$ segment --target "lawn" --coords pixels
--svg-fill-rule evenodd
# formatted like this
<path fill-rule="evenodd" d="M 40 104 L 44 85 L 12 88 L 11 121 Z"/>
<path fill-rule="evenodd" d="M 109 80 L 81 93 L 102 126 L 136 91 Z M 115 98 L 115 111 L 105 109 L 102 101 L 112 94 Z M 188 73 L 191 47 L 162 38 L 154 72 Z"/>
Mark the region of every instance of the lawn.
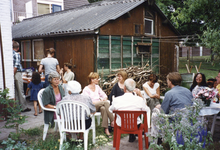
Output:
<path fill-rule="evenodd" d="M 191 72 L 193 73 L 197 73 L 195 66 L 196 64 L 199 69 L 200 62 L 202 62 L 199 72 L 204 73 L 206 77 L 206 80 L 210 78 L 215 78 L 217 76 L 218 72 L 220 69 L 220 61 L 214 64 L 214 65 L 210 62 L 206 61 L 209 59 L 209 56 L 195 56 L 190 58 L 190 66 L 193 66 Z M 184 64 L 187 64 L 187 58 L 185 57 L 180 57 L 179 60 L 179 73 L 187 73 L 186 65 Z"/>

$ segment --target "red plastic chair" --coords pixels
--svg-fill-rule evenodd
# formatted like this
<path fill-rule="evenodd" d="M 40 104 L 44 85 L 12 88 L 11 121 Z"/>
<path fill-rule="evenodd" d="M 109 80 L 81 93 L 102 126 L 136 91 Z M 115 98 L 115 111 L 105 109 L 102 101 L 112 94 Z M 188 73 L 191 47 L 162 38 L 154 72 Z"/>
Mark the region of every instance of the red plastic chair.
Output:
<path fill-rule="evenodd" d="M 148 132 L 147 118 L 147 114 L 146 111 L 122 111 L 116 110 L 112 112 L 115 113 L 114 129 L 113 146 L 114 148 L 115 146 L 116 150 L 119 150 L 121 134 L 138 134 L 139 146 L 139 150 L 141 150 L 143 149 L 142 136 L 142 132 L 144 129 L 144 133 Z M 138 129 L 137 122 L 137 117 L 141 115 L 142 113 L 144 116 L 144 124 L 141 124 L 139 128 Z M 116 124 L 116 120 L 118 114 L 121 118 L 121 127 Z M 145 146 L 147 150 L 148 148 L 148 138 L 145 133 L 144 135 L 145 139 Z"/>

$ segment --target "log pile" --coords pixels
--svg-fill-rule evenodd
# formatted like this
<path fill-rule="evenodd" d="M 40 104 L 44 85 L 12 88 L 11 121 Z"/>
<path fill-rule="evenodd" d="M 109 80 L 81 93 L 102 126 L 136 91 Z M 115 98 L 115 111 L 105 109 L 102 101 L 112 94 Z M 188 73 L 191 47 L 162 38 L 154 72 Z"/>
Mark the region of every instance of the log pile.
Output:
<path fill-rule="evenodd" d="M 113 73 L 109 75 L 108 76 L 103 83 L 101 83 L 103 91 L 108 95 L 109 95 L 114 85 L 114 84 L 118 82 L 117 79 L 117 72 L 121 71 L 122 70 L 126 71 L 128 75 L 128 78 L 132 78 L 136 83 L 137 85 L 135 86 L 141 90 L 143 90 L 142 84 L 143 85 L 147 80 L 148 82 L 148 76 L 152 73 L 153 73 L 152 69 L 146 66 L 145 67 L 133 66 L 129 66 L 131 67 L 119 69 L 112 71 Z M 163 95 L 166 90 L 167 86 L 166 80 L 165 76 L 159 76 L 159 78 L 158 82 L 160 85 L 161 94 Z"/>

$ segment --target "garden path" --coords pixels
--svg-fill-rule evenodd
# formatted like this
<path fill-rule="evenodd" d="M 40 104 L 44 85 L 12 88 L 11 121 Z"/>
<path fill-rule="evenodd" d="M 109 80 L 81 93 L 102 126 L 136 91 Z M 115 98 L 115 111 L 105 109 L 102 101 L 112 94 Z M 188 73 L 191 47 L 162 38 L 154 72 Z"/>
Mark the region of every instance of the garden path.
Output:
<path fill-rule="evenodd" d="M 31 102 L 27 99 L 28 108 L 31 108 L 31 111 L 29 112 L 25 112 L 21 113 L 21 115 L 25 115 L 29 118 L 27 118 L 27 122 L 21 125 L 20 124 L 20 128 L 27 129 L 31 128 L 38 127 L 44 124 L 44 117 L 43 113 L 39 114 L 37 115 L 39 116 L 34 116 L 34 109 L 33 102 Z M 6 122 L 7 121 L 4 121 L 0 122 L 0 140 L 2 140 L 7 139 L 10 132 L 14 132 L 17 130 L 13 129 L 10 129 L 4 128 L 4 126 Z"/>

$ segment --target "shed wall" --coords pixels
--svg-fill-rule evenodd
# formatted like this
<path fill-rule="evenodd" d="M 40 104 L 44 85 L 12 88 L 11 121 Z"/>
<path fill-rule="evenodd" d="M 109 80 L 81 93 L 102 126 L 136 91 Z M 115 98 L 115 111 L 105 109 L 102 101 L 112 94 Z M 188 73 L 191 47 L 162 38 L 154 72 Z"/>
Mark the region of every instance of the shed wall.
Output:
<path fill-rule="evenodd" d="M 94 49 L 93 36 L 73 36 L 71 37 L 66 37 L 48 38 L 44 39 L 44 45 L 45 49 L 47 49 L 51 47 L 55 47 L 56 51 L 55 57 L 57 58 L 59 62 L 60 68 L 63 68 L 63 64 L 66 62 L 69 62 L 73 64 L 73 66 L 72 70 L 75 74 L 75 80 L 76 80 L 81 83 L 82 87 L 82 88 L 88 84 L 87 80 L 87 76 L 88 76 L 90 72 L 94 71 Z"/>
<path fill-rule="evenodd" d="M 120 36 L 99 36 L 98 41 L 98 54 L 97 58 L 98 62 L 98 67 L 97 69 L 100 74 L 103 72 L 105 76 L 110 74 L 112 70 L 118 69 L 121 68 L 125 68 L 132 65 L 141 66 L 139 67 L 144 66 L 149 63 L 149 67 L 153 69 L 154 72 L 158 74 L 159 72 L 159 41 L 158 39 L 150 38 L 144 37 L 146 38 L 129 36 L 124 37 Z M 137 44 L 138 42 L 143 43 L 150 43 L 152 44 L 151 49 L 151 55 L 143 55 L 137 54 Z"/>

